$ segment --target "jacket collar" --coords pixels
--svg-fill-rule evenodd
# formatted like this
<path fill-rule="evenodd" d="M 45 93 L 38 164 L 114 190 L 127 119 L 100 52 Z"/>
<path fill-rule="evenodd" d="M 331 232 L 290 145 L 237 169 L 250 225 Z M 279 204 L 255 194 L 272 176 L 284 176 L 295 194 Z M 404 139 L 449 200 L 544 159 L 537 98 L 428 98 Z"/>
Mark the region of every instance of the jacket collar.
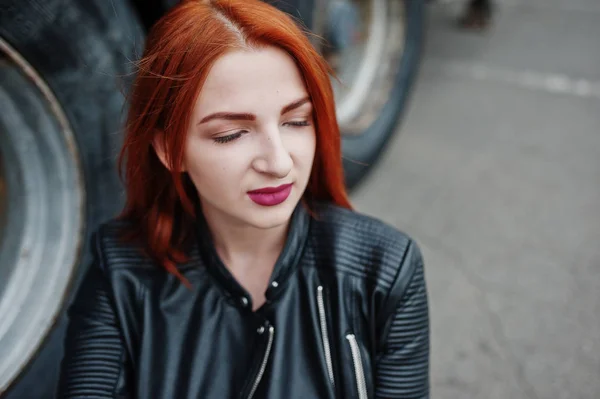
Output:
<path fill-rule="evenodd" d="M 267 303 L 273 301 L 284 289 L 288 280 L 298 266 L 307 241 L 311 218 L 302 201 L 296 207 L 291 217 L 287 237 L 282 251 L 277 260 L 272 273 L 266 295 Z M 198 239 L 201 259 L 220 285 L 230 294 L 239 298 L 243 305 L 250 303 L 250 295 L 237 281 L 222 262 L 216 251 L 208 225 L 200 209 L 197 209 L 198 219 Z"/>

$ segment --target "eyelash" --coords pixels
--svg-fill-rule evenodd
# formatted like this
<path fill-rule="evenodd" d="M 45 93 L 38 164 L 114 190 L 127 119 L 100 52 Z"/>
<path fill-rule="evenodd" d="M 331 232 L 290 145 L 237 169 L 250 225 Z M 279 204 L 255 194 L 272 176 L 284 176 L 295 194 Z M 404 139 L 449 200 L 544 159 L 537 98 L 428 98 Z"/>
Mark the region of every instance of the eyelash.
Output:
<path fill-rule="evenodd" d="M 235 140 L 239 138 L 245 132 L 247 132 L 245 130 L 241 130 L 239 131 L 234 133 L 226 136 L 218 137 L 217 137 L 213 139 L 216 143 L 220 144 L 224 144 Z M 295 127 L 303 127 L 310 126 L 310 123 L 308 121 L 304 120 L 305 121 L 287 122 L 286 125 L 287 125 Z"/>
<path fill-rule="evenodd" d="M 237 132 L 230 135 L 219 137 L 214 138 L 215 143 L 224 144 L 228 142 L 232 141 L 238 138 L 242 135 L 242 131 L 238 132 Z"/>

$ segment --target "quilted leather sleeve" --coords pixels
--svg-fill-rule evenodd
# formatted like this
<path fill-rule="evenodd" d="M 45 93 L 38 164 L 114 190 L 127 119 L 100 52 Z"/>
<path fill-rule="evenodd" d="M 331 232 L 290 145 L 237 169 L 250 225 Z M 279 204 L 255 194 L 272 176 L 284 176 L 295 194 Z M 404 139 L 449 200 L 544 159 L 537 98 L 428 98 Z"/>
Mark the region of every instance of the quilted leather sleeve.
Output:
<path fill-rule="evenodd" d="M 429 399 L 429 363 L 430 339 L 428 301 L 422 256 L 418 247 L 413 241 L 409 246 L 402 262 L 399 274 L 393 286 L 389 301 L 395 304 L 387 332 L 387 338 L 382 346 L 382 351 L 378 354 L 375 374 L 376 398 Z M 395 301 L 396 294 L 400 295 L 400 299 Z"/>
<path fill-rule="evenodd" d="M 67 331 L 56 399 L 97 398 L 130 398 L 129 388 L 127 382 L 127 358 L 125 350 L 106 277 L 96 255 L 96 261 L 89 268 L 68 310 L 69 321 Z"/>

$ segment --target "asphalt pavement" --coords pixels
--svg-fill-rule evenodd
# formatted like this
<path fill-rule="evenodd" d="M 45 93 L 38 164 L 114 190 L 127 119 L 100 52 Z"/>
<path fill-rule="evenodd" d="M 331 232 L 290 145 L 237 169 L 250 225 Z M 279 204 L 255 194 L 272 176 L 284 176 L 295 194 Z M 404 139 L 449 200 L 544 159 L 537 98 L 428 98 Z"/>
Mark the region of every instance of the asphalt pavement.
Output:
<path fill-rule="evenodd" d="M 462 1 L 437 2 L 429 7 L 428 38 L 422 67 L 414 95 L 402 126 L 379 165 L 352 196 L 356 209 L 389 222 L 414 237 L 423 249 L 429 289 L 432 329 L 432 397 L 441 399 L 464 398 L 587 399 L 600 398 L 600 159 L 600 3 L 596 0 L 509 0 L 499 2 L 493 26 L 486 32 L 466 32 L 458 30 L 454 23 Z"/>

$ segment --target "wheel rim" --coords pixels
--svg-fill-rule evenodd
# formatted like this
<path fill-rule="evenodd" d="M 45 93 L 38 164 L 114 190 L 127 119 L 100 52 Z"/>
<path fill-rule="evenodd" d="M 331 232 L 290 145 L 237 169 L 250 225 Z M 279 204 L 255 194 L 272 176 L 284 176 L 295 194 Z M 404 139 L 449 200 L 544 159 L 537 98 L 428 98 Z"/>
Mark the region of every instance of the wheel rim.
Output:
<path fill-rule="evenodd" d="M 328 45 L 318 45 L 319 49 L 334 69 L 339 80 L 334 79 L 332 83 L 336 100 L 336 113 L 343 135 L 360 135 L 377 119 L 389 98 L 393 87 L 392 82 L 401 62 L 405 37 L 405 5 L 403 1 L 378 0 L 331 0 L 319 5 L 319 10 L 325 9 L 325 18 L 314 18 L 320 26 L 315 29 L 317 34 L 325 36 Z"/>
<path fill-rule="evenodd" d="M 5 226 L 7 214 L 7 209 L 6 205 L 7 201 L 7 197 L 6 180 L 3 167 L 3 161 L 1 151 L 0 154 L 0 243 L 3 239 L 3 233 L 6 227 Z"/>
<path fill-rule="evenodd" d="M 0 117 L 0 203 L 0 321 L 0 392 L 4 391 L 33 357 L 59 315 L 80 256 L 84 226 L 84 207 L 85 193 L 79 155 L 73 133 L 65 114 L 50 89 L 43 80 L 15 49 L 0 38 L 0 106 L 4 111 Z"/>

